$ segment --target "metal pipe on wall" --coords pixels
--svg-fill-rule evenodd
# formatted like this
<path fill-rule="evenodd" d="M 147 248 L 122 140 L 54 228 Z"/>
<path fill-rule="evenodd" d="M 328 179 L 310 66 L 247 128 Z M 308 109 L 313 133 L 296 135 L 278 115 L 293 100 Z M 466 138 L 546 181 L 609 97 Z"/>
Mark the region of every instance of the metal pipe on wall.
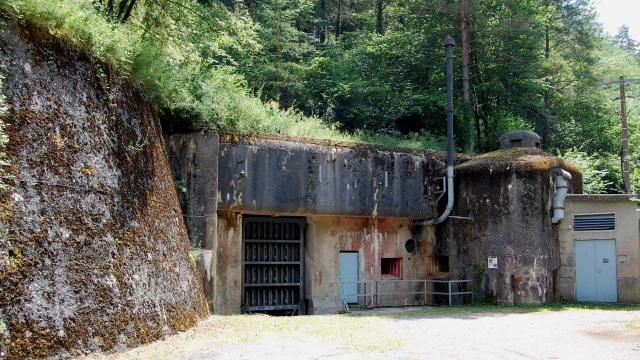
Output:
<path fill-rule="evenodd" d="M 454 134 L 453 129 L 454 125 L 453 106 L 453 49 L 455 45 L 455 41 L 448 35 L 444 44 L 447 50 L 447 171 L 446 180 L 447 204 L 444 211 L 439 217 L 432 219 L 418 220 L 413 222 L 413 225 L 435 225 L 444 222 L 449 216 L 453 209 L 454 201 Z"/>
<path fill-rule="evenodd" d="M 559 168 L 551 170 L 551 175 L 554 176 L 554 195 L 552 209 L 553 211 L 552 224 L 557 224 L 561 222 L 565 217 L 564 209 L 566 196 L 568 192 L 568 183 L 572 178 L 571 174 L 564 170 Z"/>

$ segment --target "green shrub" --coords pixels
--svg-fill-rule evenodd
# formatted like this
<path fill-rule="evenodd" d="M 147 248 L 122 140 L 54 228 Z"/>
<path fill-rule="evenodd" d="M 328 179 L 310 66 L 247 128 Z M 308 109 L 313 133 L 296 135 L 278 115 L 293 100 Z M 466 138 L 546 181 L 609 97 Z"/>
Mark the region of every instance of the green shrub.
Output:
<path fill-rule="evenodd" d="M 623 191 L 622 184 L 622 180 L 619 167 L 619 158 L 614 156 L 600 155 L 601 156 L 590 155 L 574 148 L 559 154 L 560 157 L 577 165 L 582 170 L 583 192 L 589 194 L 616 193 L 620 193 Z"/>

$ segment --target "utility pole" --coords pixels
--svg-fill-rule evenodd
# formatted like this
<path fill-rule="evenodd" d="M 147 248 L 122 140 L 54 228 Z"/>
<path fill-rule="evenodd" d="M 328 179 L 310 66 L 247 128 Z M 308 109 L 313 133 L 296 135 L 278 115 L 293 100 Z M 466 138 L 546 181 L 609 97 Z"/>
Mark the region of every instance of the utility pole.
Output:
<path fill-rule="evenodd" d="M 619 80 L 620 82 L 620 97 L 621 119 L 622 141 L 622 147 L 621 160 L 622 166 L 623 178 L 625 193 L 631 193 L 630 182 L 630 172 L 628 158 L 628 129 L 626 112 L 625 95 L 625 80 L 624 76 L 620 76 Z"/>

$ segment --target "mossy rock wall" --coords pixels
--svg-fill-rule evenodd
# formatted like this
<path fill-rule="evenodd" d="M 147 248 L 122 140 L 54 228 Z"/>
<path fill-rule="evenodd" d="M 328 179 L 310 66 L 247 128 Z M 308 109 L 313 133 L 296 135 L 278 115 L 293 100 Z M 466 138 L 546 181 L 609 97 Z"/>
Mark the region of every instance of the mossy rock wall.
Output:
<path fill-rule="evenodd" d="M 44 32 L 0 19 L 0 66 L 6 77 L 3 89 L 9 110 L 5 120 L 10 141 L 7 149 L 13 178 L 10 189 L 0 194 L 0 313 L 0 359 L 19 359 L 45 357 L 66 357 L 92 351 L 121 349 L 160 338 L 164 334 L 186 329 L 207 314 L 207 306 L 195 267 L 189 257 L 189 243 L 164 149 L 161 128 L 152 108 L 133 84 L 105 65 L 67 47 Z"/>

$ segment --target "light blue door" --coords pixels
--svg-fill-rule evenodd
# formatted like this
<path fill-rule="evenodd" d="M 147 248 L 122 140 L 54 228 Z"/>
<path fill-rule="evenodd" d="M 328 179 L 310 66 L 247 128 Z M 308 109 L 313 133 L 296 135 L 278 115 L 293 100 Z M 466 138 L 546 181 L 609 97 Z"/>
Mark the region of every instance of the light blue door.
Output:
<path fill-rule="evenodd" d="M 576 277 L 576 295 L 578 301 L 597 301 L 596 281 L 595 254 L 595 247 L 592 240 L 581 240 L 575 242 Z"/>
<path fill-rule="evenodd" d="M 615 240 L 595 240 L 596 256 L 596 283 L 597 287 L 598 301 L 603 302 L 617 302 L 617 286 L 616 263 L 616 257 Z"/>
<path fill-rule="evenodd" d="M 340 252 L 340 289 L 342 298 L 348 303 L 358 303 L 358 284 L 356 283 L 358 280 L 358 252 Z"/>
<path fill-rule="evenodd" d="M 615 240 L 576 240 L 575 245 L 576 253 L 576 295 L 578 301 L 603 302 L 617 302 L 617 296 L 616 255 L 615 246 Z"/>

